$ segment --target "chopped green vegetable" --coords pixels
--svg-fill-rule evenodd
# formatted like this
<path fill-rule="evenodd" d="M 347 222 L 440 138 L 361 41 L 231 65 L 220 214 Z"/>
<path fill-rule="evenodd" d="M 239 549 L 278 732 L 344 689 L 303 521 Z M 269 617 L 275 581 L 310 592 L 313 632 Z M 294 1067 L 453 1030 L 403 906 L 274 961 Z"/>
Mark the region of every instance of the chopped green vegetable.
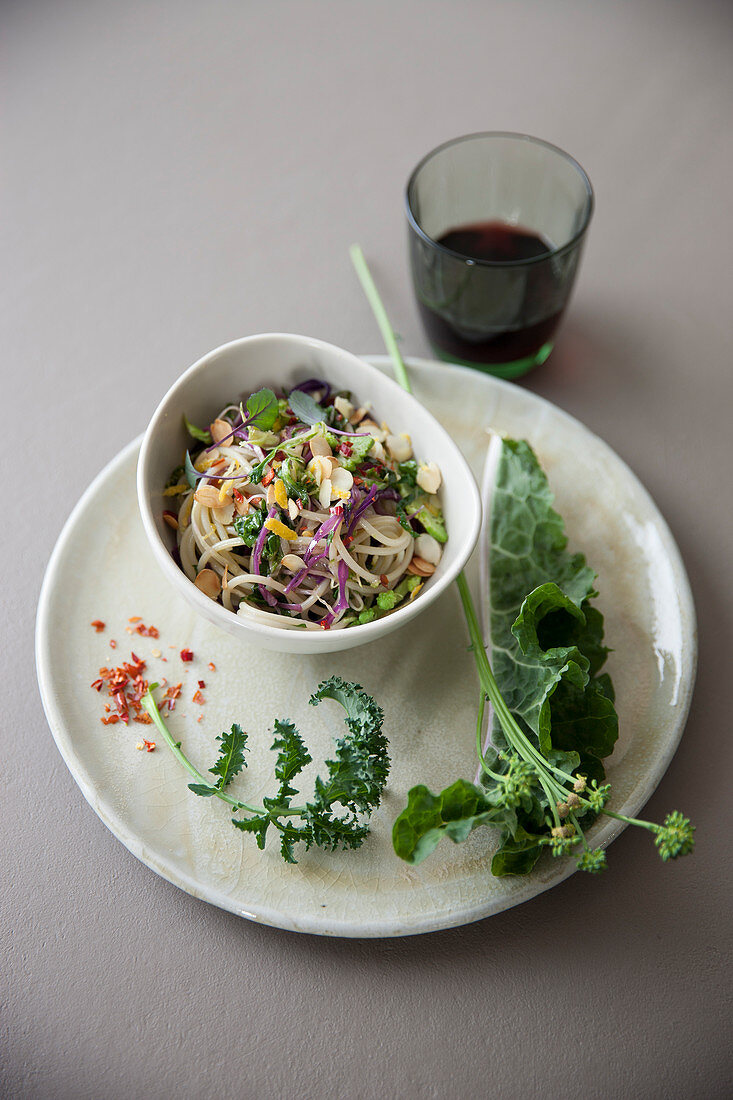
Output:
<path fill-rule="evenodd" d="M 351 447 L 351 454 L 347 456 L 339 455 L 339 463 L 346 469 L 353 473 L 373 448 L 375 441 L 373 436 L 369 435 L 361 435 L 350 438 L 349 442 Z"/>
<path fill-rule="evenodd" d="M 423 495 L 415 501 L 414 508 L 416 512 L 415 519 L 425 531 L 442 544 L 446 543 L 448 538 L 444 517 L 436 497 Z"/>
<path fill-rule="evenodd" d="M 325 761 L 325 776 L 316 776 L 313 800 L 294 806 L 291 801 L 299 792 L 292 782 L 312 760 L 300 734 L 290 721 L 278 720 L 274 723 L 272 749 L 277 754 L 274 769 L 277 788 L 273 796 L 262 798 L 262 806 L 254 806 L 231 795 L 226 789 L 246 765 L 247 735 L 238 724 L 233 725 L 230 732 L 217 738 L 220 744 L 218 759 L 209 771 L 218 778 L 210 784 L 187 758 L 166 727 L 152 694 L 158 684 L 152 684 L 142 699 L 142 703 L 174 755 L 195 780 L 188 788 L 201 797 L 217 797 L 229 804 L 238 816 L 232 817 L 232 824 L 241 831 L 253 833 L 258 847 L 264 849 L 270 825 L 279 833 L 281 856 L 288 863 L 295 863 L 294 845 L 300 841 L 308 849 L 315 846 L 330 850 L 358 848 L 370 831 L 365 819 L 379 803 L 389 774 L 388 742 L 382 732 L 383 711 L 358 685 L 333 676 L 321 683 L 309 701 L 313 706 L 328 698 L 336 701 L 345 709 L 347 733 L 335 742 L 333 758 Z"/>
<path fill-rule="evenodd" d="M 260 509 L 252 506 L 245 516 L 235 516 L 233 523 L 234 529 L 247 547 L 253 548 L 267 515 L 266 509 Z"/>
<path fill-rule="evenodd" d="M 291 456 L 283 461 L 278 471 L 278 475 L 284 483 L 287 495 L 291 499 L 297 501 L 305 508 L 310 507 L 310 500 L 308 488 L 304 481 L 305 476 L 302 464 L 295 457 Z"/>

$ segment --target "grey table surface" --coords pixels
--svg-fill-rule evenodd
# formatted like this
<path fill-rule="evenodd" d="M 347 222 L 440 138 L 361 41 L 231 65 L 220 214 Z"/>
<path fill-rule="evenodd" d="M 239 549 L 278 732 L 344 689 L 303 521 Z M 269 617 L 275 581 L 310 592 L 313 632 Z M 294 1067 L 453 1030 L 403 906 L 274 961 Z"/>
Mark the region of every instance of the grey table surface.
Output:
<path fill-rule="evenodd" d="M 731 1095 L 730 691 L 733 371 L 731 361 L 732 8 L 725 2 L 455 1 L 128 3 L 35 1 L 0 8 L 2 92 L 2 458 L 9 539 L 2 576 L 2 1039 L 0 1088 L 11 1097 L 457 1097 L 711 1098 Z M 535 133 L 573 152 L 595 182 L 597 208 L 576 293 L 552 359 L 521 383 L 575 415 L 609 442 L 649 487 L 678 540 L 692 583 L 701 633 L 698 680 L 685 736 L 647 811 L 656 820 L 678 805 L 698 824 L 696 854 L 664 867 L 644 836 L 630 829 L 614 844 L 604 877 L 576 876 L 527 904 L 471 926 L 420 937 L 383 941 L 333 941 L 255 925 L 186 895 L 135 860 L 93 814 L 59 756 L 42 712 L 34 671 L 34 607 L 52 545 L 77 498 L 99 469 L 142 429 L 162 393 L 185 366 L 226 339 L 266 330 L 302 331 L 362 352 L 383 350 L 346 255 L 352 240 L 362 243 L 408 353 L 429 355 L 409 286 L 401 196 L 408 172 L 423 153 L 448 137 L 484 128 Z"/>

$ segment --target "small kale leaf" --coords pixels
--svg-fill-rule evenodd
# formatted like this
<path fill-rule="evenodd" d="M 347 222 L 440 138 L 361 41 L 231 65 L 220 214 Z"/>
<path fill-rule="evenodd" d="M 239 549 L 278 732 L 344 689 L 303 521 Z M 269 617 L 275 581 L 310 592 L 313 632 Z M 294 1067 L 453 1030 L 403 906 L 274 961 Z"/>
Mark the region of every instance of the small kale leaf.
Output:
<path fill-rule="evenodd" d="M 425 785 L 417 785 L 409 791 L 407 805 L 393 825 L 393 846 L 397 855 L 411 864 L 418 864 L 429 856 L 444 836 L 456 843 L 464 841 L 473 830 L 484 824 L 504 824 L 512 811 L 493 805 L 483 790 L 463 779 L 459 779 L 436 796 Z"/>
<path fill-rule="evenodd" d="M 240 725 L 235 723 L 228 734 L 223 734 L 216 738 L 220 743 L 219 757 L 215 764 L 209 769 L 212 774 L 218 776 L 217 785 L 218 789 L 222 790 L 247 766 L 244 754 L 247 747 L 247 733 L 243 731 Z"/>

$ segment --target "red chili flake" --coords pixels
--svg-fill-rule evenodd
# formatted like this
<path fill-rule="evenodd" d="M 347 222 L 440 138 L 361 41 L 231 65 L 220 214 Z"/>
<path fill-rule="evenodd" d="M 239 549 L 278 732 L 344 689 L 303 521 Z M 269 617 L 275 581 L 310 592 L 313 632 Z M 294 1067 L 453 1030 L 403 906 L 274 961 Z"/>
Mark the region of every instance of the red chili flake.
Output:
<path fill-rule="evenodd" d="M 140 724 L 151 724 L 152 720 L 150 716 L 146 713 L 142 713 L 134 717 L 134 722 Z"/>
<path fill-rule="evenodd" d="M 99 678 L 90 685 L 99 692 L 106 683 L 108 700 L 105 704 L 105 711 L 108 717 L 101 720 L 108 724 L 115 724 L 121 720 L 128 725 L 131 719 L 147 724 L 150 720 L 142 705 L 142 698 L 148 688 L 148 683 L 141 674 L 145 667 L 145 662 L 132 651 L 130 660 L 117 667 L 109 668 L 103 666 L 99 668 Z"/>
<path fill-rule="evenodd" d="M 112 639 L 110 639 L 109 644 L 110 648 L 115 649 L 117 648 L 117 644 L 116 640 Z"/>
<path fill-rule="evenodd" d="M 274 469 L 270 468 L 261 480 L 261 485 L 265 487 L 271 483 L 275 476 Z"/>
<path fill-rule="evenodd" d="M 325 630 L 330 629 L 330 622 L 325 618 L 319 621 L 319 626 Z"/>
<path fill-rule="evenodd" d="M 348 547 L 353 541 L 354 536 L 352 535 L 348 535 L 344 537 L 343 542 L 344 546 Z"/>
<path fill-rule="evenodd" d="M 164 699 L 167 704 L 168 710 L 170 713 L 175 707 L 175 701 L 180 695 L 182 688 L 182 683 L 167 688 Z"/>
<path fill-rule="evenodd" d="M 139 616 L 128 617 L 128 622 L 131 623 L 138 623 L 142 621 L 142 618 Z"/>
<path fill-rule="evenodd" d="M 359 477 L 354 477 L 354 484 L 358 486 L 364 485 L 363 484 L 363 479 Z"/>
<path fill-rule="evenodd" d="M 100 632 L 104 630 L 105 626 L 105 622 L 100 620 L 94 620 L 89 624 L 94 628 L 96 632 Z"/>
<path fill-rule="evenodd" d="M 192 697 L 192 701 L 199 704 L 199 705 L 203 705 L 204 701 L 204 697 L 201 691 L 197 690 Z"/>
<path fill-rule="evenodd" d="M 232 489 L 234 499 L 240 504 L 244 502 L 244 496 L 236 487 Z"/>
<path fill-rule="evenodd" d="M 383 586 L 388 587 L 389 583 L 389 579 L 386 574 L 380 574 L 380 581 Z"/>
<path fill-rule="evenodd" d="M 197 719 L 197 722 L 201 723 L 203 719 L 203 715 L 200 714 Z"/>
<path fill-rule="evenodd" d="M 353 448 L 351 444 L 347 442 L 342 442 L 339 447 L 339 451 L 346 456 L 351 456 Z"/>
<path fill-rule="evenodd" d="M 209 661 L 208 665 L 209 669 L 213 672 L 214 671 L 216 671 L 216 667 L 214 663 Z"/>
<path fill-rule="evenodd" d="M 180 651 L 180 657 L 183 662 L 189 662 L 194 659 L 194 655 L 193 651 L 187 648 L 185 648 Z"/>
<path fill-rule="evenodd" d="M 151 637 L 155 638 L 159 637 L 159 630 L 154 626 L 146 626 L 140 621 L 134 629 L 134 632 L 142 636 Z"/>
<path fill-rule="evenodd" d="M 205 682 L 202 680 L 198 680 L 198 687 L 202 689 L 205 689 Z"/>
<path fill-rule="evenodd" d="M 156 742 L 151 741 L 144 739 L 143 740 L 147 752 L 153 752 L 156 747 Z"/>

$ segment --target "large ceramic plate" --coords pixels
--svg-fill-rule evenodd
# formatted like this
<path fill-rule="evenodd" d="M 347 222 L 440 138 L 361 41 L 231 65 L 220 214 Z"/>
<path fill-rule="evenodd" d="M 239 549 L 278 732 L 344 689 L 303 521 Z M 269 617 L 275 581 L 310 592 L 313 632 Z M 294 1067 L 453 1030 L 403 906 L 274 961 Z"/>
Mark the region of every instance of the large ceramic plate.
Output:
<path fill-rule="evenodd" d="M 572 874 L 574 861 L 544 858 L 529 877 L 496 879 L 488 872 L 496 834 L 483 828 L 458 847 L 446 841 L 418 868 L 409 867 L 392 854 L 390 830 L 411 785 L 421 781 L 436 789 L 475 773 L 474 731 L 477 684 L 457 593 L 452 589 L 414 623 L 378 642 L 341 654 L 297 657 L 266 652 L 240 643 L 197 618 L 165 582 L 149 550 L 137 512 L 134 474 L 139 441 L 133 442 L 102 471 L 75 508 L 53 552 L 41 595 L 37 625 L 37 665 L 44 706 L 58 748 L 91 807 L 131 852 L 160 875 L 194 895 L 253 920 L 293 930 L 337 936 L 392 936 L 419 933 L 471 922 L 527 900 Z M 615 681 L 621 733 L 608 769 L 617 810 L 636 814 L 658 784 L 679 741 L 688 710 L 695 669 L 695 613 L 683 564 L 666 524 L 639 481 L 609 447 L 571 417 L 523 389 L 470 370 L 426 361 L 411 361 L 415 393 L 453 434 L 480 479 L 488 427 L 531 441 L 549 477 L 574 549 L 582 549 L 599 575 L 599 600 L 612 653 L 607 666 Z M 384 707 L 394 763 L 388 789 L 363 848 L 345 853 L 304 852 L 297 867 L 283 865 L 275 845 L 260 853 L 251 837 L 233 829 L 224 803 L 191 795 L 186 774 L 161 742 L 152 754 L 135 748 L 151 727 L 101 724 L 104 697 L 89 689 L 99 667 L 129 658 L 130 648 L 148 661 L 148 673 L 185 686 L 170 722 L 172 733 L 203 771 L 215 760 L 214 736 L 238 720 L 250 733 L 253 750 L 240 788 L 253 801 L 267 793 L 272 764 L 268 734 L 274 717 L 289 717 L 297 724 L 317 759 L 342 727 L 338 704 L 306 705 L 312 689 L 333 672 L 361 683 Z M 125 633 L 132 615 L 158 627 L 159 639 Z M 607 843 L 620 831 L 618 823 L 598 824 L 590 835 L 595 843 Z M 203 707 L 191 701 L 200 678 L 205 682 Z M 194 661 L 183 664 L 178 653 L 183 646 L 194 651 Z M 468 576 L 476 590 L 477 563 L 472 561 Z M 108 624 L 101 634 L 89 626 L 97 618 Z"/>

